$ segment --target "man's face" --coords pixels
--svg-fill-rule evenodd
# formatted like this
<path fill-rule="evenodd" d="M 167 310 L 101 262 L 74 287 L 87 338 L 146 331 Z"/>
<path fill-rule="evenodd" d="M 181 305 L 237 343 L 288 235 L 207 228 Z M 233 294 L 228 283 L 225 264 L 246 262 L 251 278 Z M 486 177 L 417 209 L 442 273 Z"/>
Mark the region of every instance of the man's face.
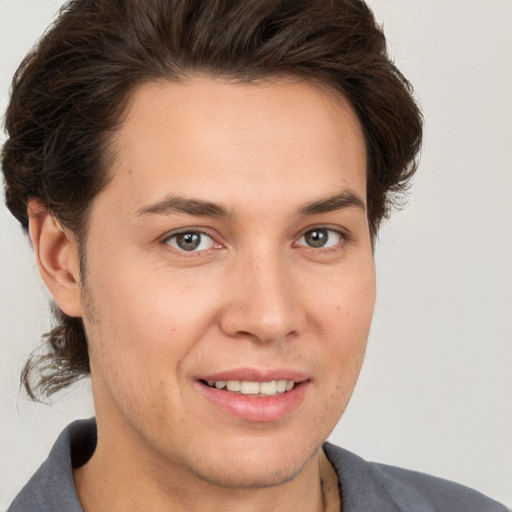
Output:
<path fill-rule="evenodd" d="M 374 266 L 365 208 L 366 186 L 366 157 L 362 132 L 349 105 L 336 92 L 296 83 L 235 84 L 199 77 L 184 82 L 147 84 L 135 91 L 128 113 L 113 144 L 117 155 L 113 179 L 93 203 L 86 252 L 83 319 L 89 339 L 92 377 L 101 447 L 123 454 L 123 460 L 139 459 L 146 469 L 165 468 L 228 487 L 272 485 L 291 479 L 313 458 L 348 404 L 363 358 L 373 309 L 375 290 Z"/>

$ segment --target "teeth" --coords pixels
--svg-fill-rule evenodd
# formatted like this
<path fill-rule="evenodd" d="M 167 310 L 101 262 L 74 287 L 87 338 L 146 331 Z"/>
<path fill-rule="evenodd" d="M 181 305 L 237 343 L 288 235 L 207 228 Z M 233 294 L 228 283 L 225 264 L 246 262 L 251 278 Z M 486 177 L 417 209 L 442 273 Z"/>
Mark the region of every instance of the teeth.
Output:
<path fill-rule="evenodd" d="M 241 382 L 239 381 L 227 381 L 226 384 L 227 390 L 230 391 L 236 392 L 241 391 Z"/>
<path fill-rule="evenodd" d="M 276 382 L 276 388 L 277 392 L 282 393 L 286 391 L 287 385 L 287 381 L 285 380 L 279 380 L 277 381 Z M 291 382 L 293 382 L 292 380 Z"/>
<path fill-rule="evenodd" d="M 260 384 L 257 382 L 240 381 L 240 393 L 243 394 L 258 394 L 260 391 Z"/>
<path fill-rule="evenodd" d="M 259 385 L 259 393 L 263 394 L 264 395 L 275 395 L 277 391 L 277 386 L 276 381 L 272 381 L 268 382 L 264 382 Z"/>
<path fill-rule="evenodd" d="M 286 380 L 282 379 L 278 380 L 264 382 L 238 381 L 207 381 L 208 386 L 218 389 L 226 389 L 232 392 L 238 392 L 245 395 L 258 395 L 271 396 L 292 390 L 295 384 L 293 380 Z"/>

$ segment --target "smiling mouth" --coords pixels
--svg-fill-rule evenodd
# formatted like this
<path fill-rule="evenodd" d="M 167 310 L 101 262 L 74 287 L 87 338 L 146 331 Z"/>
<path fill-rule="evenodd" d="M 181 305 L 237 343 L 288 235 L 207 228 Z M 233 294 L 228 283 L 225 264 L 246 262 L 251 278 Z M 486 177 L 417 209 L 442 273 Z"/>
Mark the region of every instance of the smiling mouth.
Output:
<path fill-rule="evenodd" d="M 298 383 L 292 380 L 286 380 L 282 379 L 263 382 L 243 381 L 234 380 L 222 381 L 199 380 L 201 383 L 211 388 L 235 393 L 243 395 L 262 396 L 271 396 L 280 395 L 292 390 Z"/>

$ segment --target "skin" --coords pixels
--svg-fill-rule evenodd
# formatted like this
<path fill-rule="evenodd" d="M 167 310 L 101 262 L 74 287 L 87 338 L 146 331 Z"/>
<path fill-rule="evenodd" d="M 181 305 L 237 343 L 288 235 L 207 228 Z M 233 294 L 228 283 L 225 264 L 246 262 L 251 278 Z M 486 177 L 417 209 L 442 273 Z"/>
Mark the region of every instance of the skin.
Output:
<path fill-rule="evenodd" d="M 366 152 L 361 128 L 348 102 L 336 91 L 305 83 L 271 82 L 243 85 L 198 76 L 181 83 L 149 83 L 136 90 L 113 145 L 117 156 L 112 180 L 93 202 L 86 246 L 86 279 L 81 284 L 78 273 L 78 251 L 73 238 L 35 201 L 30 202 L 31 231 L 41 274 L 62 310 L 72 316 L 82 316 L 89 340 L 92 382 L 98 427 L 98 447 L 88 464 L 74 471 L 77 490 L 85 511 L 145 510 L 232 510 L 249 511 L 340 510 L 335 473 L 320 449 L 348 404 L 363 360 L 375 299 L 375 272 L 366 212 Z M 206 397 L 197 378 L 236 368 L 296 370 L 307 375 L 307 385 L 298 405 L 278 420 L 254 421 L 228 413 Z M 168 209 L 170 196 L 212 202 L 222 207 L 225 215 Z M 206 232 L 197 251 L 180 250 L 175 231 Z M 311 208 L 311 204 L 339 194 L 353 198 L 326 209 Z M 310 234 L 317 227 L 329 240 L 324 247 L 310 247 Z M 324 505 L 320 483 L 324 485 Z"/>

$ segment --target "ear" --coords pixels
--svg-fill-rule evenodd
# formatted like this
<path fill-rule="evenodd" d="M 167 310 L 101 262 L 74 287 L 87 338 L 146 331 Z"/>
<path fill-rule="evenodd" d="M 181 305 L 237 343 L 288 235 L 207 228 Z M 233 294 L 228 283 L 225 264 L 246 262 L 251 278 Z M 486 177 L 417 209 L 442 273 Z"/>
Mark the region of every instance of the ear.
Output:
<path fill-rule="evenodd" d="M 78 245 L 71 233 L 64 229 L 41 201 L 37 200 L 30 200 L 28 204 L 29 228 L 30 236 L 34 249 L 40 274 L 47 287 L 61 310 L 69 316 L 80 317 L 82 313 L 80 288 L 79 259 Z"/>

